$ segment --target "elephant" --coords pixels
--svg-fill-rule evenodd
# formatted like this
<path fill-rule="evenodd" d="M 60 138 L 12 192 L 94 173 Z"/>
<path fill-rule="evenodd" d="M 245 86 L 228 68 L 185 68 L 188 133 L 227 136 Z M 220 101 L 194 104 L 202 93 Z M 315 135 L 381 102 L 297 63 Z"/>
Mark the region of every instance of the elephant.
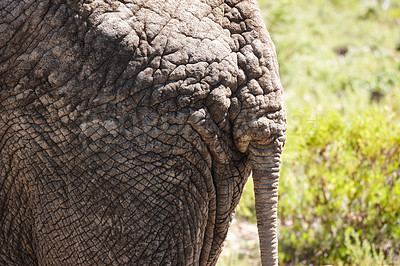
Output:
<path fill-rule="evenodd" d="M 286 115 L 275 47 L 265 26 L 256 0 L 118 0 L 1 0 L 0 6 L 0 265 L 215 265 L 221 252 L 228 229 L 248 176 L 253 173 L 256 215 L 260 241 L 262 265 L 276 265 L 278 261 L 277 242 L 277 193 L 282 152 L 286 138 Z"/>

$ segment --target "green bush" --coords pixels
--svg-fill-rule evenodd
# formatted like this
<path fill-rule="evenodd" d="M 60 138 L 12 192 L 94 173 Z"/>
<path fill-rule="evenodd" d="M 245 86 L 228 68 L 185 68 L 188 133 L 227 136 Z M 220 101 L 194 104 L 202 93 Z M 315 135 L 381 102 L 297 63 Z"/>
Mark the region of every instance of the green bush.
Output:
<path fill-rule="evenodd" d="M 400 246 L 400 126 L 393 113 L 386 109 L 377 108 L 346 119 L 338 113 L 331 113 L 325 116 L 317 117 L 315 127 L 308 127 L 309 131 L 298 135 L 295 130 L 288 134 L 288 143 L 297 143 L 286 147 L 280 189 L 279 214 L 281 219 L 280 236 L 280 244 L 281 260 L 287 262 L 304 261 L 321 264 L 336 264 L 342 262 L 347 262 L 353 258 L 352 250 L 346 244 L 346 232 L 353 230 L 363 243 L 371 243 L 388 258 L 391 253 L 399 254 Z M 294 128 L 301 127 L 303 123 L 298 123 Z"/>
<path fill-rule="evenodd" d="M 252 177 L 249 177 L 249 178 L 246 184 L 241 198 L 240 203 L 237 209 L 237 213 L 235 217 L 240 219 L 241 220 L 247 220 L 253 223 L 256 223 L 255 210 L 254 187 Z"/>
<path fill-rule="evenodd" d="M 359 233 L 352 229 L 347 227 L 345 235 L 345 246 L 349 253 L 347 260 L 352 262 L 352 264 L 361 265 L 387 265 L 392 264 L 393 260 L 393 253 L 389 254 L 388 258 L 385 258 L 385 255 L 381 248 L 377 250 L 374 244 L 370 244 L 365 238 L 361 244 Z"/>

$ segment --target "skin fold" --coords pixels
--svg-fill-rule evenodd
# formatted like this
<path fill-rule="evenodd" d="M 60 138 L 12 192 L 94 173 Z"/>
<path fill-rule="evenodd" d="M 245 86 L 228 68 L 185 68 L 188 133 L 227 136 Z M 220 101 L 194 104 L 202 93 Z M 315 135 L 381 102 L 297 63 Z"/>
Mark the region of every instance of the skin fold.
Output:
<path fill-rule="evenodd" d="M 285 141 L 286 117 L 274 46 L 265 27 L 256 0 L 191 0 L 187 1 L 129 0 L 112 1 L 106 0 L 77 1 L 45 0 L 1 0 L 0 8 L 0 264 L 13 265 L 216 265 L 231 220 L 249 174 L 253 171 L 256 196 L 256 207 L 263 265 L 277 265 L 276 212 L 280 157 Z"/>

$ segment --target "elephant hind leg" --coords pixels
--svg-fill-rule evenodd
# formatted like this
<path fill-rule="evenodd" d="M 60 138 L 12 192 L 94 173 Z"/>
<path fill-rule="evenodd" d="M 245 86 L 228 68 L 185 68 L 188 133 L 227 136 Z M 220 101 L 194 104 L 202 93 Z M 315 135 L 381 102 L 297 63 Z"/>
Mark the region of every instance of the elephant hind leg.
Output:
<path fill-rule="evenodd" d="M 10 156 L 3 151 L 5 150 L 0 150 L 0 239 L 0 265 L 38 265 L 38 261 L 35 254 L 32 229 L 33 225 L 32 213 L 28 196 L 28 183 L 23 181 L 22 176 L 26 169 L 18 166 L 13 162 L 21 160 L 16 158 L 20 152 L 18 151 L 13 151 L 14 156 Z M 3 140 L 8 138 L 4 136 Z"/>

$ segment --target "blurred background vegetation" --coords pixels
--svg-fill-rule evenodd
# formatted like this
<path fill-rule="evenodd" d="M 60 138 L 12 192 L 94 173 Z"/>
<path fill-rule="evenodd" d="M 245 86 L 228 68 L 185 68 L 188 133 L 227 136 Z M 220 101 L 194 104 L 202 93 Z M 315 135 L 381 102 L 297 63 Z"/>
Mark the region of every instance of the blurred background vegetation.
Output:
<path fill-rule="evenodd" d="M 279 191 L 279 259 L 281 265 L 317 265 L 326 264 L 341 265 L 345 264 L 366 265 L 400 265 L 400 28 L 400 0 L 258 0 L 266 23 L 277 50 L 282 83 L 285 89 L 285 103 L 288 115 L 287 143 L 284 152 Z M 257 265 L 259 253 L 254 228 L 255 220 L 252 182 L 248 182 L 236 215 L 228 241 L 218 265 Z"/>

